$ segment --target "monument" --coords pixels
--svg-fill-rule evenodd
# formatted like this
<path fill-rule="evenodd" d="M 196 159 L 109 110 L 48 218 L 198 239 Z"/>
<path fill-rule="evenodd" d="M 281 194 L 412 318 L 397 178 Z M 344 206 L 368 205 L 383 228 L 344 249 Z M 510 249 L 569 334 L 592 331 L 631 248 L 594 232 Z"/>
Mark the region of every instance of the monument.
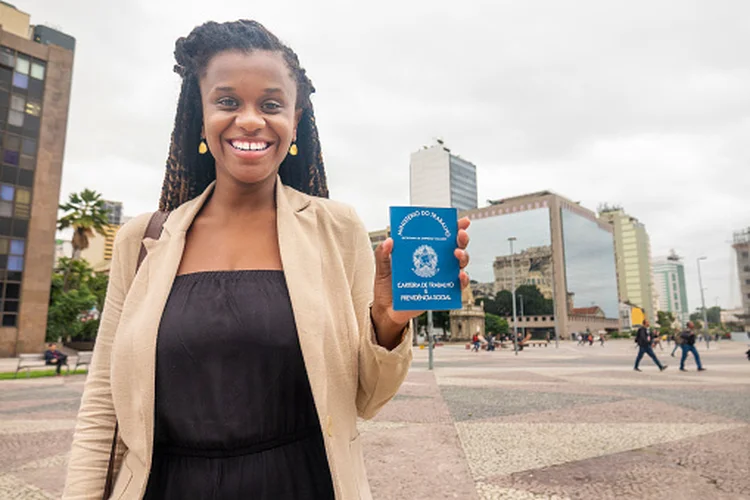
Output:
<path fill-rule="evenodd" d="M 462 309 L 450 311 L 450 324 L 451 340 L 455 341 L 470 340 L 476 332 L 483 337 L 485 334 L 485 316 L 483 303 L 476 305 L 473 293 L 470 286 L 462 290 Z"/>

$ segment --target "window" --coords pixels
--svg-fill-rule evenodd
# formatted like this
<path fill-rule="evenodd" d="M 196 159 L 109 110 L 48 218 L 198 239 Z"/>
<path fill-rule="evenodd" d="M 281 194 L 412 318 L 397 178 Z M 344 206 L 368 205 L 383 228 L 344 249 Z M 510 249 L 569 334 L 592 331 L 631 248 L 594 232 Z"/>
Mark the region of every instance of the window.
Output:
<path fill-rule="evenodd" d="M 16 166 L 19 164 L 19 152 L 6 149 L 3 155 L 3 159 L 4 163 Z M 12 182 L 14 181 L 9 181 Z"/>
<path fill-rule="evenodd" d="M 30 76 L 35 79 L 40 80 L 44 80 L 45 71 L 45 67 L 43 64 L 36 62 L 32 62 L 31 67 Z"/>
<path fill-rule="evenodd" d="M 36 101 L 30 100 L 26 102 L 26 113 L 33 116 L 40 116 L 41 112 L 41 104 Z"/>
<path fill-rule="evenodd" d="M 750 265 L 745 265 L 744 268 L 744 272 L 750 272 Z"/>
<path fill-rule="evenodd" d="M 2 47 L 0 50 L 0 65 L 1 65 L 13 68 L 15 64 L 15 56 L 14 51 L 6 47 Z"/>
<path fill-rule="evenodd" d="M 0 235 L 8 235 L 8 237 L 11 233 L 11 219 L 7 218 L 0 218 Z"/>
<path fill-rule="evenodd" d="M 10 90 L 11 86 L 13 72 L 5 68 L 0 67 L 0 88 L 7 90 Z"/>
<path fill-rule="evenodd" d="M 32 139 L 27 138 L 23 138 L 22 143 L 22 152 L 24 155 L 28 155 L 32 157 L 36 156 L 36 141 Z"/>
<path fill-rule="evenodd" d="M 33 187 L 33 171 L 25 170 L 20 170 L 18 175 L 18 179 L 17 184 L 24 187 Z"/>
<path fill-rule="evenodd" d="M 0 200 L 5 201 L 13 201 L 15 193 L 15 189 L 13 186 L 5 185 L 0 185 Z"/>
<path fill-rule="evenodd" d="M 22 155 L 20 159 L 20 167 L 24 169 L 31 170 L 33 170 L 36 162 L 34 158 L 28 156 Z"/>
<path fill-rule="evenodd" d="M 749 256 L 750 255 L 749 252 L 745 251 L 743 251 L 742 254 L 742 258 L 747 259 Z"/>
<path fill-rule="evenodd" d="M 11 240 L 9 245 L 11 255 L 24 255 L 25 244 L 24 240 Z"/>
<path fill-rule="evenodd" d="M 15 70 L 19 73 L 24 75 L 28 75 L 30 67 L 30 62 L 27 58 L 19 56 L 16 61 Z"/>
<path fill-rule="evenodd" d="M 24 113 L 19 111 L 9 110 L 8 115 L 8 124 L 17 127 L 23 127 L 24 123 Z"/>
<path fill-rule="evenodd" d="M 26 238 L 28 231 L 28 221 L 24 220 L 14 219 L 13 225 L 12 236 L 20 238 Z"/>
<path fill-rule="evenodd" d="M 31 97 L 41 99 L 43 91 L 43 82 L 32 78 L 29 82 L 28 91 L 28 96 Z"/>
<path fill-rule="evenodd" d="M 6 283 L 5 298 L 18 299 L 20 298 L 20 285 L 15 283 Z"/>
<path fill-rule="evenodd" d="M 24 111 L 25 107 L 25 99 L 23 96 L 16 94 L 11 95 L 10 105 L 11 109 L 15 111 Z"/>
<path fill-rule="evenodd" d="M 13 86 L 17 88 L 26 89 L 28 88 L 29 78 L 28 76 L 15 72 L 13 75 Z"/>
<path fill-rule="evenodd" d="M 7 267 L 8 271 L 14 271 L 23 272 L 23 256 L 12 256 L 12 255 L 8 257 L 8 262 Z"/>
<path fill-rule="evenodd" d="M 9 240 L 8 240 L 4 238 L 0 238 L 0 255 L 7 255 L 9 250 Z"/>
<path fill-rule="evenodd" d="M 0 201 L 0 217 L 11 217 L 13 212 L 13 204 L 10 202 L 4 201 Z"/>
<path fill-rule="evenodd" d="M 14 327 L 16 326 L 16 322 L 17 316 L 14 314 L 4 314 L 2 318 L 2 326 L 5 327 Z"/>
<path fill-rule="evenodd" d="M 746 279 L 745 282 L 746 285 L 750 285 L 750 279 Z"/>
<path fill-rule="evenodd" d="M 18 168 L 16 167 L 6 165 L 2 167 L 2 174 L 0 174 L 0 180 L 3 182 L 11 183 L 15 184 L 17 182 L 18 172 Z"/>

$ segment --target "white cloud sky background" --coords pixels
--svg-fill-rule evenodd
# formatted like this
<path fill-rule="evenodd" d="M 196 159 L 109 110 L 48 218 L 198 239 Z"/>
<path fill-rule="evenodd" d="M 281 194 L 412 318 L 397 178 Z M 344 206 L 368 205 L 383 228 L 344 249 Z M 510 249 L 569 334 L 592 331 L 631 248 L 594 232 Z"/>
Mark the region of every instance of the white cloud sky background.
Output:
<path fill-rule="evenodd" d="M 729 242 L 733 231 L 750 226 L 750 153 L 747 146 L 750 133 L 750 3 L 744 0 L 560 1 L 555 0 L 432 2 L 424 0 L 378 2 L 376 6 L 334 0 L 258 2 L 214 0 L 99 2 L 94 0 L 15 0 L 16 7 L 31 14 L 33 23 L 46 23 L 77 37 L 77 46 L 61 199 L 87 186 L 125 204 L 125 213 L 133 215 L 156 208 L 179 87 L 178 77 L 172 72 L 174 40 L 206 20 L 258 19 L 295 50 L 318 90 L 314 100 L 332 197 L 355 206 L 370 230 L 386 226 L 389 205 L 408 204 L 408 155 L 439 135 L 454 152 L 477 164 L 480 201 L 551 189 L 594 210 L 600 202 L 618 203 L 648 226 L 654 256 L 665 255 L 672 248 L 685 257 L 691 310 L 701 304 L 695 259 L 701 255 L 707 305 L 735 306 L 740 303 L 734 257 Z"/>

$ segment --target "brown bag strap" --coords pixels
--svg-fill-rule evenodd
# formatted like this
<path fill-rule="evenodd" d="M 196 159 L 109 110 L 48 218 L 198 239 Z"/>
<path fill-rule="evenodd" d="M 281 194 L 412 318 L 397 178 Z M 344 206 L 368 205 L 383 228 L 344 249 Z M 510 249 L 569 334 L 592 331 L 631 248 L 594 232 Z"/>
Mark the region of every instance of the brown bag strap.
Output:
<path fill-rule="evenodd" d="M 159 239 L 164 225 L 169 215 L 169 212 L 163 211 L 158 211 L 153 213 L 146 228 L 141 245 L 135 272 L 136 274 L 147 254 L 146 248 L 143 242 L 146 238 Z M 103 496 L 103 500 L 107 500 L 111 496 L 114 480 L 114 468 L 116 456 L 116 449 L 118 436 L 119 424 L 116 420 L 110 453 L 105 485 Z"/>

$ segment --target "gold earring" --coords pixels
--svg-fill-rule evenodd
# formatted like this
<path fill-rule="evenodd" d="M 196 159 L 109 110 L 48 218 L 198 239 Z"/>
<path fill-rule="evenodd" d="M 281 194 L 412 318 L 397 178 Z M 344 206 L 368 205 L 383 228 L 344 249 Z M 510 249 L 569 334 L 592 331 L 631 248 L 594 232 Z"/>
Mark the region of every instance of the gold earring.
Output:
<path fill-rule="evenodd" d="M 208 148 L 206 143 L 204 139 L 201 139 L 200 144 L 199 142 L 198 153 L 202 155 L 207 153 L 208 152 Z"/>
<path fill-rule="evenodd" d="M 290 146 L 289 153 L 289 154 L 293 156 L 297 156 L 298 154 L 298 148 L 295 142 Z"/>

